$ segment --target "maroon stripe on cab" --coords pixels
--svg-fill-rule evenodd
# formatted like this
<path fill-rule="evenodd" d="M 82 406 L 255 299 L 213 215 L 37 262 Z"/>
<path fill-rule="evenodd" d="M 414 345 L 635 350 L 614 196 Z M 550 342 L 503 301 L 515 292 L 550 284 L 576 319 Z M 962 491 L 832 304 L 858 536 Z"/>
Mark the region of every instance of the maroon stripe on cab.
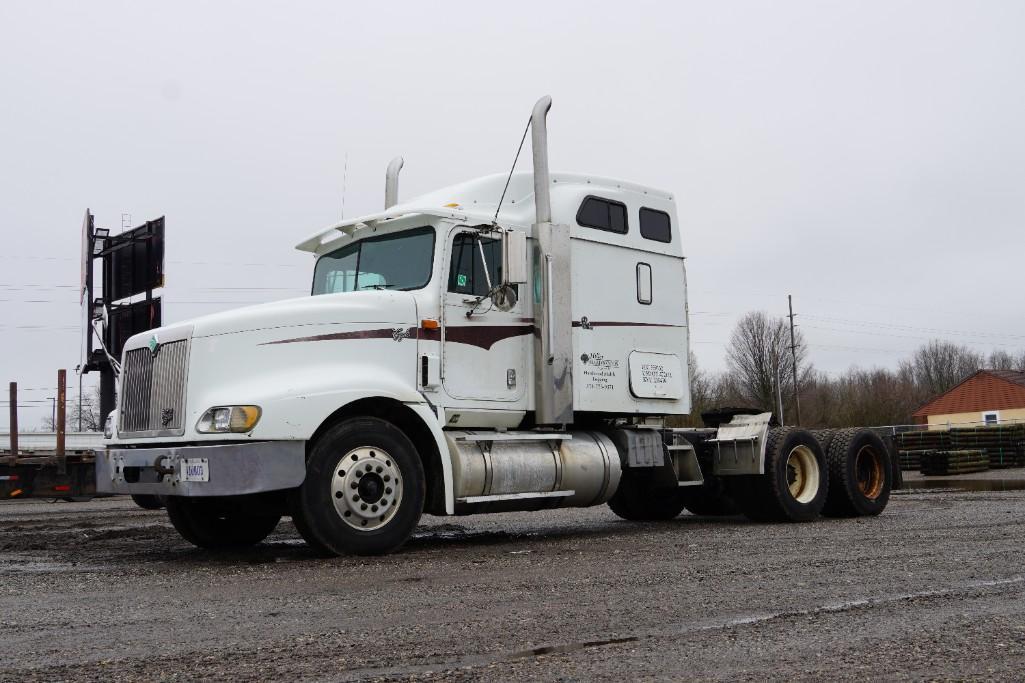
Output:
<path fill-rule="evenodd" d="M 470 325 L 456 326 L 448 325 L 445 332 L 445 341 L 476 346 L 488 351 L 498 341 L 532 333 L 533 326 L 529 325 Z M 431 330 L 436 333 L 439 330 Z"/>
<path fill-rule="evenodd" d="M 680 325 L 657 323 L 647 323 L 618 321 L 588 321 L 589 327 L 666 327 L 673 328 L 686 326 Z M 582 327 L 581 321 L 573 320 L 572 327 Z"/>
<path fill-rule="evenodd" d="M 367 339 L 394 338 L 395 329 L 403 329 L 406 333 L 407 337 L 412 337 L 416 334 L 417 328 L 382 328 L 378 329 L 331 333 L 266 342 L 260 345 L 271 345 L 306 342 L 329 341 L 357 339 Z"/>
<path fill-rule="evenodd" d="M 533 318 L 521 318 L 517 321 L 530 324 L 508 325 L 451 325 L 446 328 L 445 341 L 470 345 L 489 350 L 499 341 L 536 332 Z M 412 328 L 384 328 L 356 331 L 331 333 L 266 342 L 260 345 L 273 345 L 306 342 L 331 341 L 361 339 L 372 339 L 395 338 L 395 330 L 402 330 L 406 336 L 399 339 L 415 336 L 426 341 L 441 341 L 441 329 Z M 617 321 L 588 321 L 589 327 L 663 327 L 674 328 L 683 326 L 670 324 Z M 572 321 L 572 327 L 581 328 L 581 321 Z"/>

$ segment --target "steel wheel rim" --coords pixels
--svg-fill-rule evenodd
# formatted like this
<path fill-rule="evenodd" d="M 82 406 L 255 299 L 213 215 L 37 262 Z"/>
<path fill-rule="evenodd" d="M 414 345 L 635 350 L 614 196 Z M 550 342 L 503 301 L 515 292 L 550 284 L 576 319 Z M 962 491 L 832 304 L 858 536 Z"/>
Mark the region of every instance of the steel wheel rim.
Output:
<path fill-rule="evenodd" d="M 342 521 L 350 527 L 359 531 L 371 531 L 385 526 L 395 515 L 401 503 L 403 492 L 402 477 L 394 460 L 386 451 L 376 447 L 366 446 L 352 449 L 339 459 L 335 466 L 331 483 L 331 497 L 336 511 Z"/>
<path fill-rule="evenodd" d="M 792 449 L 787 458 L 786 467 L 787 483 L 790 493 L 797 502 L 804 504 L 811 502 L 816 496 L 818 492 L 820 475 L 818 462 L 810 448 L 802 444 Z"/>
<path fill-rule="evenodd" d="M 884 477 L 882 459 L 876 449 L 869 445 L 859 450 L 855 458 L 855 473 L 858 490 L 867 498 L 873 500 L 879 497 L 883 487 Z"/>

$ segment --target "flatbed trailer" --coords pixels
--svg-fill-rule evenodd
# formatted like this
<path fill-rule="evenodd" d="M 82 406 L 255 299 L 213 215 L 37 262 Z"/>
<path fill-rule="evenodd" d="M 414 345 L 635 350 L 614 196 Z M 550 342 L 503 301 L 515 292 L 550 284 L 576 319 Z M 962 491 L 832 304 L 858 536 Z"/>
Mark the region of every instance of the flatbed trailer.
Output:
<path fill-rule="evenodd" d="M 55 451 L 33 451 L 14 454 L 9 451 L 0 451 L 0 500 L 31 498 L 75 498 L 92 497 L 96 495 L 96 476 L 94 450 L 81 450 L 67 451 L 62 455 L 57 455 Z"/>

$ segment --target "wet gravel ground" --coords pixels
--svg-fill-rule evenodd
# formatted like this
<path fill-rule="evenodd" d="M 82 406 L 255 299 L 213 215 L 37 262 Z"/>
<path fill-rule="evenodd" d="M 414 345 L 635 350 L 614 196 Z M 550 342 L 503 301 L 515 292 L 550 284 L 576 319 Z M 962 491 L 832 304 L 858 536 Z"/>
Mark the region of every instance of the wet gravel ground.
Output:
<path fill-rule="evenodd" d="M 1022 679 L 1025 673 L 1025 491 L 962 491 L 952 487 L 897 492 L 882 517 L 792 525 L 756 525 L 739 518 L 715 519 L 685 515 L 670 523 L 638 524 L 621 521 L 606 508 L 441 519 L 429 517 L 402 553 L 382 558 L 317 559 L 305 548 L 287 519 L 265 543 L 243 554 L 217 555 L 194 549 L 176 535 L 162 512 L 144 512 L 122 497 L 81 503 L 0 503 L 0 680 L 408 680 L 785 680 Z"/>

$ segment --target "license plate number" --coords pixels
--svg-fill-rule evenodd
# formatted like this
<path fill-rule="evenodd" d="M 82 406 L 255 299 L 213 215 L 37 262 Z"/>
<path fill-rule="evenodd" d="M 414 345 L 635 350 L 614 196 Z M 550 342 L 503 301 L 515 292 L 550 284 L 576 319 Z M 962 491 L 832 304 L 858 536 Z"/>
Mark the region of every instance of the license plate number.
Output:
<path fill-rule="evenodd" d="M 181 480 L 187 482 L 209 482 L 209 467 L 207 459 L 193 458 L 191 459 L 183 459 L 181 462 Z"/>

